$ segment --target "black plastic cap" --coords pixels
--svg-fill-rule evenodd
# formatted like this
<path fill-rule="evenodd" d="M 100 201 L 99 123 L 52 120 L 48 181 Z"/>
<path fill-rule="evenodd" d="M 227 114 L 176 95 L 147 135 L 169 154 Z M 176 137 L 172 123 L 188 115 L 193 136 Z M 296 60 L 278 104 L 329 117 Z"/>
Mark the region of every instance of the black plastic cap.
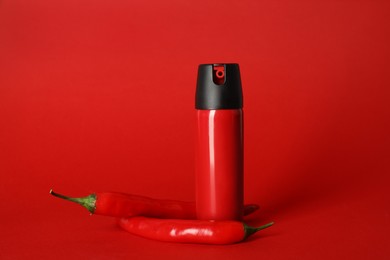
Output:
<path fill-rule="evenodd" d="M 196 93 L 195 104 L 196 109 L 204 110 L 227 109 L 239 109 L 243 107 L 243 99 L 239 66 L 238 64 L 201 64 L 198 69 L 198 73 Z"/>

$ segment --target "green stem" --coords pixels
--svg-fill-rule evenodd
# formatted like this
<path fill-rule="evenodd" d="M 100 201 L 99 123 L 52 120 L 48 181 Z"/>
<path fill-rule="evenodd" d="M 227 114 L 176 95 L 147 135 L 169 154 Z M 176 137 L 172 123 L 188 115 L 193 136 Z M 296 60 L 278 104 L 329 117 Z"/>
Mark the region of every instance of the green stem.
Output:
<path fill-rule="evenodd" d="M 255 233 L 259 231 L 269 227 L 273 225 L 274 223 L 275 222 L 271 222 L 269 223 L 259 227 L 253 227 L 249 226 L 244 223 L 243 222 L 244 228 L 245 235 L 244 238 L 245 239 Z"/>
<path fill-rule="evenodd" d="M 79 204 L 84 207 L 92 214 L 94 213 L 96 206 L 96 195 L 94 194 L 89 195 L 85 197 L 78 198 L 74 198 L 70 197 L 60 194 L 56 193 L 51 189 L 49 193 L 54 196 L 59 198 L 67 200 Z"/>

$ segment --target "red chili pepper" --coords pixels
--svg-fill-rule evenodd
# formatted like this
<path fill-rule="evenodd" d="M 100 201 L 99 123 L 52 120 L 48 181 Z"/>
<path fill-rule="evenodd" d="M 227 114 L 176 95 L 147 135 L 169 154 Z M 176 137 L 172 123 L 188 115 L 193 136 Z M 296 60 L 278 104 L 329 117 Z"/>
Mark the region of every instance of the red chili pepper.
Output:
<path fill-rule="evenodd" d="M 133 234 L 146 238 L 168 242 L 187 243 L 216 244 L 233 244 L 244 240 L 249 236 L 260 230 L 264 229 L 273 225 L 273 222 L 267 224 L 256 228 L 249 226 L 244 223 L 236 221 L 217 221 L 195 220 L 160 219 L 141 217 L 134 217 L 132 218 L 120 218 L 119 223 L 120 227 Z"/>
<path fill-rule="evenodd" d="M 50 194 L 60 198 L 74 202 L 79 204 L 86 208 L 91 214 L 119 217 L 123 217 L 144 216 L 160 218 L 183 219 L 196 219 L 196 207 L 194 202 L 187 202 L 172 200 L 158 200 L 147 197 L 122 193 L 108 192 L 104 192 L 92 194 L 85 197 L 77 198 L 73 198 L 56 193 L 50 190 Z M 249 204 L 244 207 L 244 215 L 250 214 L 257 210 L 259 206 L 255 204 Z"/>

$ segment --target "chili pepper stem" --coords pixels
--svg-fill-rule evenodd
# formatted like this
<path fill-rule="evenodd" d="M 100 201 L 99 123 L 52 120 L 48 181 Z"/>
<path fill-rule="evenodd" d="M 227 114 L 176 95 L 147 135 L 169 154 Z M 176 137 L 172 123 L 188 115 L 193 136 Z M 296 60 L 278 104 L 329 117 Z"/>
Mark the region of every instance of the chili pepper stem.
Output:
<path fill-rule="evenodd" d="M 70 197 L 60 194 L 56 193 L 51 189 L 49 193 L 54 196 L 59 198 L 67 200 L 79 204 L 84 207 L 92 214 L 94 213 L 96 206 L 96 195 L 94 194 L 89 195 L 85 197 L 78 198 L 74 198 Z"/>
<path fill-rule="evenodd" d="M 244 239 L 245 239 L 255 233 L 259 231 L 269 227 L 273 225 L 274 223 L 275 222 L 271 222 L 269 223 L 259 227 L 253 227 L 246 225 L 248 224 L 243 223 L 244 227 L 245 234 Z"/>

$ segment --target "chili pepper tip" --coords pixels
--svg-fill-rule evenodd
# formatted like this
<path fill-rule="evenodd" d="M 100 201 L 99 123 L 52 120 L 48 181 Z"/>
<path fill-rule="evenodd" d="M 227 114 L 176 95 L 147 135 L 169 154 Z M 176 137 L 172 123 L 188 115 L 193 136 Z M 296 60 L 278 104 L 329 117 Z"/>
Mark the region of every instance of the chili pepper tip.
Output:
<path fill-rule="evenodd" d="M 274 223 L 275 222 L 271 222 L 269 223 L 259 227 L 253 227 L 249 226 L 244 223 L 242 224 L 244 224 L 244 228 L 245 234 L 244 239 L 245 239 L 255 233 L 259 231 L 269 227 L 273 225 Z"/>
<path fill-rule="evenodd" d="M 49 193 L 54 196 L 59 198 L 67 200 L 79 204 L 84 207 L 92 214 L 94 213 L 96 206 L 96 195 L 94 194 L 89 195 L 89 196 L 78 198 L 74 198 L 70 197 L 57 193 L 56 193 L 51 189 Z"/>
<path fill-rule="evenodd" d="M 244 216 L 250 215 L 251 214 L 258 210 L 259 210 L 260 206 L 256 204 L 248 204 L 244 206 Z"/>

